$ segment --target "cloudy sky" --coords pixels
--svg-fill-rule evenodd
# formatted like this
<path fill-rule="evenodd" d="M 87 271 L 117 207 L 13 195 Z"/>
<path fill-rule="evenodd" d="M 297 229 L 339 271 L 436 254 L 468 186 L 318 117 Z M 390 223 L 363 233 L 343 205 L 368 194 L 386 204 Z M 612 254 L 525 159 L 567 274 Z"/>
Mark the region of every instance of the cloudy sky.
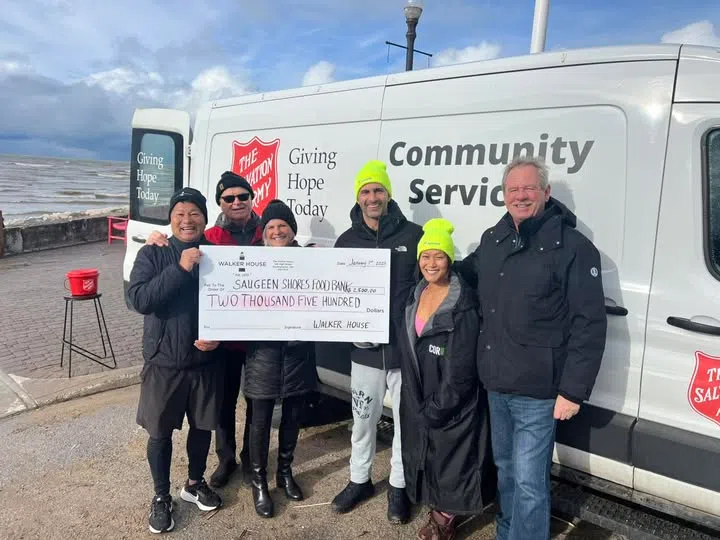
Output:
<path fill-rule="evenodd" d="M 159 106 L 190 110 L 206 100 L 257 91 L 266 91 L 395 72 L 404 69 L 404 50 L 392 48 L 389 52 L 384 40 L 405 43 L 404 0 L 196 0 L 192 2 L 171 0 L 3 0 L 0 18 L 0 153 L 126 160 L 129 153 L 129 124 L 134 107 Z M 709 0 L 551 0 L 547 48 L 554 49 L 642 43 L 679 42 L 720 46 L 720 2 Z M 528 53 L 534 0 L 427 0 L 418 31 L 416 48 L 435 54 L 430 65 L 441 65 Z M 425 57 L 416 56 L 416 68 L 428 66 Z"/>

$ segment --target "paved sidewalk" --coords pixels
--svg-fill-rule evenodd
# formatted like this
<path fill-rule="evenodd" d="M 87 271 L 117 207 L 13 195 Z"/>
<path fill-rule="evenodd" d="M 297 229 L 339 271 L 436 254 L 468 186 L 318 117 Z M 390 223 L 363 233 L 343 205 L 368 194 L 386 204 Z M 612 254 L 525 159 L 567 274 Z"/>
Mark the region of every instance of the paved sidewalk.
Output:
<path fill-rule="evenodd" d="M 122 243 L 97 242 L 88 244 L 13 256 L 0 259 L 0 381 L 0 417 L 45 404 L 136 382 L 142 360 L 141 350 L 142 316 L 127 309 L 123 295 L 122 265 L 125 249 Z M 99 290 L 102 294 L 101 302 L 118 366 L 117 371 L 105 368 L 77 354 L 73 354 L 72 377 L 68 379 L 67 348 L 64 366 L 60 367 L 61 344 L 65 304 L 63 297 L 67 292 L 64 287 L 66 271 L 78 268 L 96 268 L 100 271 Z M 74 333 L 77 344 L 95 352 L 102 353 L 96 318 L 92 302 L 75 303 L 74 316 Z"/>

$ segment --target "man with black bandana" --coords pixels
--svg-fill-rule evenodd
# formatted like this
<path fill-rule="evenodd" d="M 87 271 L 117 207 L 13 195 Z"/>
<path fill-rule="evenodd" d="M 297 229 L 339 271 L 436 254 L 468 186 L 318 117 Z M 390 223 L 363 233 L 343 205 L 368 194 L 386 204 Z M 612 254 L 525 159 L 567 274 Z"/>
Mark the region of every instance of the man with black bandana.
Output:
<path fill-rule="evenodd" d="M 219 342 L 198 340 L 198 302 L 200 245 L 207 244 L 204 235 L 207 218 L 206 200 L 200 192 L 191 188 L 183 188 L 174 194 L 170 201 L 170 221 L 173 234 L 166 246 L 146 245 L 139 251 L 131 273 L 128 294 L 133 307 L 144 315 L 143 354 L 145 363 L 141 375 L 141 390 L 136 422 L 148 431 L 147 456 L 155 488 L 150 511 L 149 528 L 152 533 L 168 532 L 174 528 L 170 490 L 170 474 L 173 430 L 182 429 L 184 417 L 188 417 L 189 431 L 187 441 L 188 479 L 180 493 L 181 499 L 195 504 L 203 511 L 214 510 L 222 504 L 220 497 L 205 483 L 204 476 L 212 431 L 218 423 L 222 398 L 223 362 L 216 353 Z"/>

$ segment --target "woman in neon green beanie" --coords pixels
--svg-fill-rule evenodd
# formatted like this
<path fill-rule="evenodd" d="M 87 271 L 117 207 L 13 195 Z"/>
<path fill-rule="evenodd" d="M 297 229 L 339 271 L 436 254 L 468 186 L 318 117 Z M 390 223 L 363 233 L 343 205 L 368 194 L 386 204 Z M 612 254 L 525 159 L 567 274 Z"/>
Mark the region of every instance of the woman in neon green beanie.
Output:
<path fill-rule="evenodd" d="M 405 314 L 405 327 L 401 337 L 403 350 L 401 367 L 403 382 L 400 405 L 401 425 L 414 427 L 402 430 L 402 450 L 407 493 L 413 503 L 426 505 L 431 508 L 427 522 L 418 532 L 417 537 L 422 540 L 434 538 L 444 540 L 453 538 L 459 515 L 478 514 L 495 496 L 495 478 L 489 443 L 489 425 L 485 394 L 478 379 L 476 365 L 476 348 L 480 325 L 475 294 L 451 268 L 456 255 L 452 238 L 453 226 L 448 220 L 436 218 L 427 222 L 423 228 L 424 233 L 418 245 L 419 267 L 422 279 L 409 299 Z"/>

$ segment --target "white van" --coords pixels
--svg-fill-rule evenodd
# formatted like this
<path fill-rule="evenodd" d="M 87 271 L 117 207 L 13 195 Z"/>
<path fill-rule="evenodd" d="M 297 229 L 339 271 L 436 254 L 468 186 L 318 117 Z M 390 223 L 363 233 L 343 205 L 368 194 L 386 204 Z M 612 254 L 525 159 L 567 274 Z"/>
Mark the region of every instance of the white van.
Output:
<path fill-rule="evenodd" d="M 350 224 L 354 174 L 365 161 L 374 157 L 388 163 L 394 197 L 408 218 L 420 224 L 437 215 L 449 218 L 456 226 L 455 240 L 462 257 L 477 247 L 481 234 L 505 212 L 500 184 L 503 165 L 521 152 L 545 157 L 550 168 L 552 193 L 578 216 L 578 227 L 601 251 L 609 326 L 605 358 L 592 397 L 574 420 L 559 425 L 555 461 L 561 469 L 593 486 L 720 531 L 720 49 L 655 45 L 566 51 L 486 61 L 208 102 L 198 111 L 192 132 L 187 112 L 156 109 L 137 110 L 133 119 L 129 227 L 124 273 L 127 281 L 135 256 L 152 229 L 168 230 L 168 199 L 175 189 L 188 184 L 208 194 L 211 225 L 220 211 L 214 203 L 214 188 L 221 173 L 229 169 L 247 177 L 255 188 L 258 214 L 272 197 L 286 200 L 297 216 L 300 242 L 330 246 Z M 318 375 L 328 393 L 349 392 L 349 362 L 345 356 L 326 354 L 318 358 Z"/>

